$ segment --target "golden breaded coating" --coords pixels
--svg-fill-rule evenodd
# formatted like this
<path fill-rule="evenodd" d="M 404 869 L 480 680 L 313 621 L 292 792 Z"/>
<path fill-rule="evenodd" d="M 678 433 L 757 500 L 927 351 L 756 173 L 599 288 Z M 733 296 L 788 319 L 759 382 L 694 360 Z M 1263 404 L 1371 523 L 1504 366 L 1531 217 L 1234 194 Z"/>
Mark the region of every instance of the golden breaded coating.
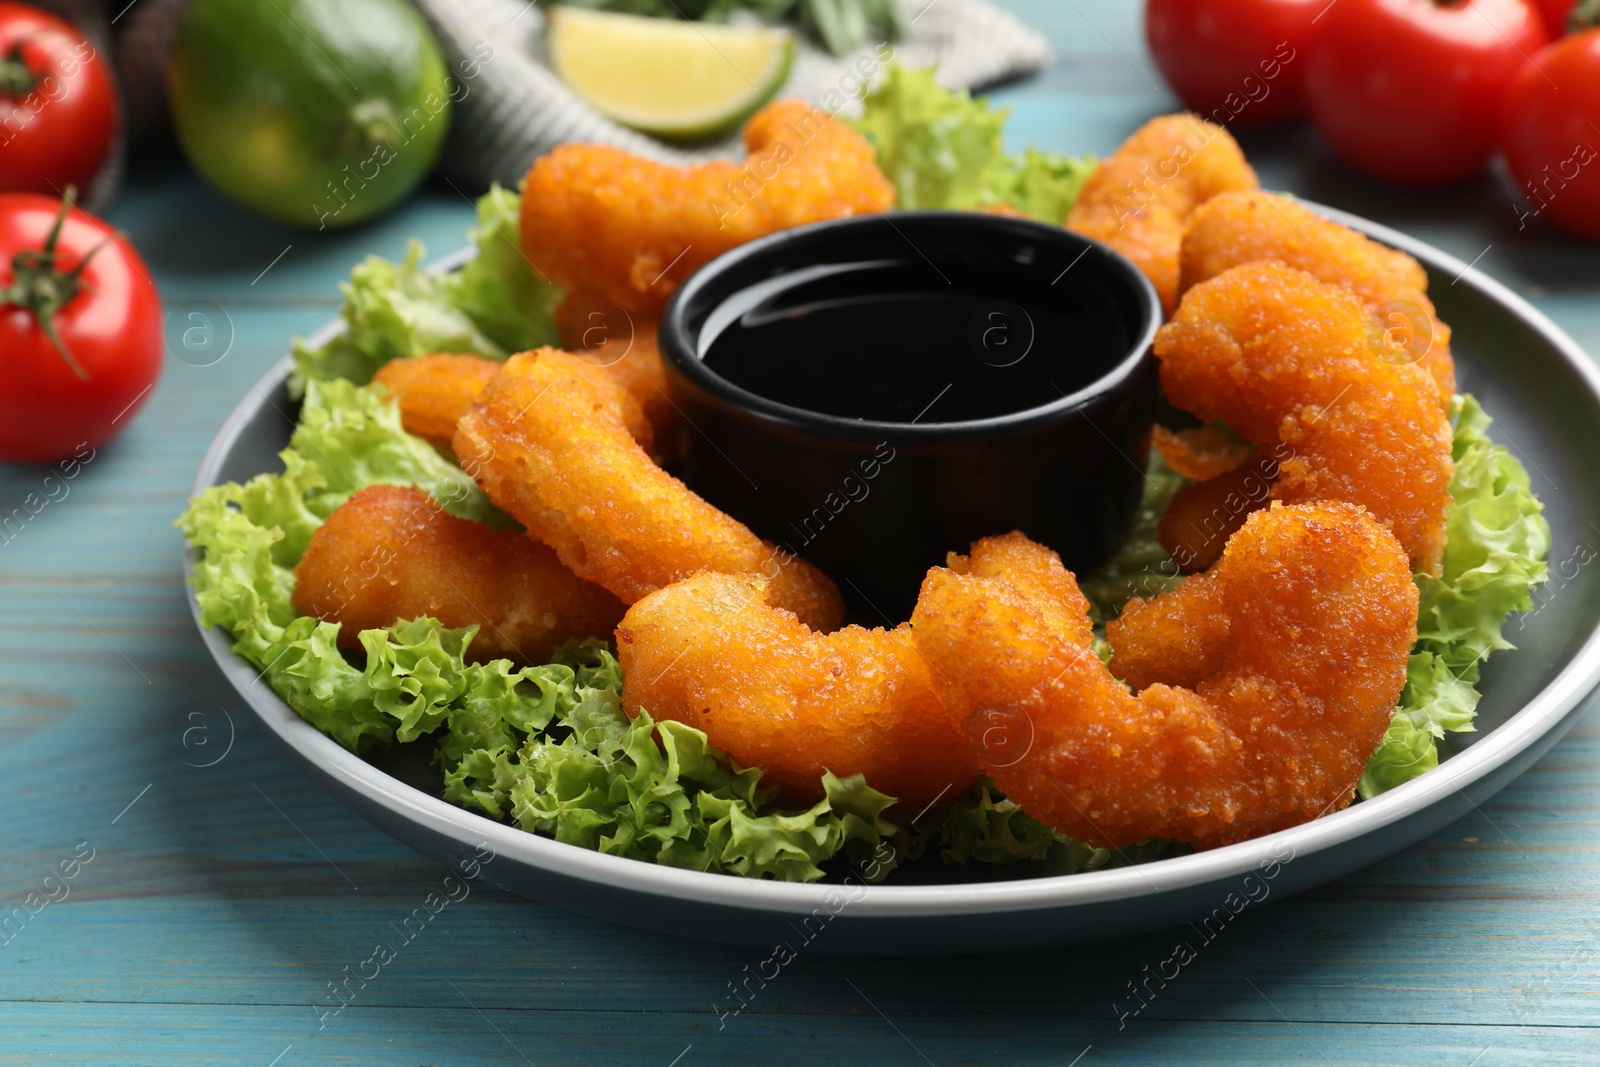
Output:
<path fill-rule="evenodd" d="M 680 457 L 686 447 L 687 424 L 669 392 L 665 365 L 658 346 L 659 324 L 655 318 L 632 314 L 589 292 L 571 289 L 556 308 L 555 316 L 566 350 L 603 368 L 637 400 L 654 430 L 655 454 L 665 462 Z"/>
<path fill-rule="evenodd" d="M 1184 486 L 1175 493 L 1157 525 L 1157 539 L 1184 574 L 1205 570 L 1219 559 L 1227 541 L 1244 523 L 1251 512 L 1266 506 L 1271 499 L 1273 481 L 1279 474 L 1277 461 L 1268 456 L 1224 472 L 1206 480 Z"/>
<path fill-rule="evenodd" d="M 810 630 L 791 613 L 767 605 L 760 580 L 720 574 L 703 574 L 656 591 L 633 604 L 617 630 L 617 649 L 624 676 L 623 704 L 630 715 L 644 709 L 657 719 L 672 719 L 705 731 L 713 745 L 746 766 L 757 766 L 791 798 L 809 802 L 822 798 L 821 774 L 826 769 L 841 777 L 857 773 L 915 813 L 941 796 L 959 796 L 978 777 L 977 763 L 940 701 L 908 627 L 867 630 L 855 625 L 824 635 Z"/>
<path fill-rule="evenodd" d="M 1189 687 L 1153 683 L 1134 696 L 1113 678 L 1122 650 L 1108 671 L 1093 652 L 1080 621 L 1063 627 L 1057 619 L 1078 613 L 1081 599 L 1050 594 L 1050 587 L 1072 579 L 1044 546 L 996 573 L 935 568 L 925 581 L 912 622 L 918 646 L 930 663 L 937 686 L 980 756 L 995 751 L 994 731 L 1010 731 L 1007 759 L 984 761 L 998 787 L 1032 816 L 1089 844 L 1119 846 L 1157 835 L 1208 849 L 1293 826 L 1348 804 L 1366 760 L 1386 731 L 1402 688 L 1416 625 L 1418 596 L 1404 553 L 1391 534 L 1355 505 L 1334 503 L 1274 507 L 1250 516 L 1212 572 L 1184 584 L 1129 620 L 1187 615 L 1201 627 L 1225 627 L 1225 641 L 1209 630 L 1191 653 Z M 1165 597 L 1187 597 L 1186 611 L 1162 611 Z"/>
<path fill-rule="evenodd" d="M 392 360 L 376 372 L 373 380 L 384 385 L 399 405 L 404 429 L 441 447 L 448 448 L 455 432 L 456 423 L 500 369 L 501 362 L 476 355 L 436 353 Z"/>
<path fill-rule="evenodd" d="M 632 337 L 638 333 L 637 321 L 633 315 L 597 294 L 578 288 L 567 289 L 553 313 L 553 318 L 562 339 L 563 347 L 571 352 L 600 347 L 612 339 Z"/>
<path fill-rule="evenodd" d="M 1179 250 L 1189 215 L 1213 196 L 1232 190 L 1255 188 L 1259 181 L 1229 132 L 1188 113 L 1152 118 L 1092 171 L 1066 221 L 1067 228 L 1106 243 L 1133 261 L 1152 281 L 1169 315 L 1176 303 L 1179 284 Z"/>
<path fill-rule="evenodd" d="M 1134 598 L 1124 606 L 1120 615 L 1106 623 L 1106 636 L 1114 651 L 1110 671 L 1137 692 L 1159 683 L 1191 690 L 1221 669 L 1228 648 L 1229 616 L 1215 611 L 1219 580 L 1209 571 L 1191 576 L 1166 593 L 1152 598 Z"/>
<path fill-rule="evenodd" d="M 771 232 L 831 218 L 884 211 L 894 203 L 894 189 L 878 169 L 871 145 L 845 122 L 798 100 L 779 100 L 761 109 L 747 122 L 743 134 L 748 155 L 745 162 L 715 161 L 688 167 L 658 163 L 609 146 L 563 144 L 532 164 L 522 193 L 521 242 L 532 263 L 557 285 L 580 288 L 631 312 L 657 316 L 676 287 L 703 264 L 735 246 Z"/>
<path fill-rule="evenodd" d="M 1181 293 L 1235 266 L 1256 261 L 1277 261 L 1310 273 L 1326 283 L 1346 287 L 1379 316 L 1376 341 L 1394 362 L 1419 362 L 1438 385 L 1442 406 L 1448 410 L 1456 388 L 1449 327 L 1440 321 L 1427 294 L 1427 272 L 1411 255 L 1382 245 L 1345 226 L 1315 213 L 1293 198 L 1256 190 L 1241 190 L 1218 195 L 1194 211 L 1181 247 Z"/>
<path fill-rule="evenodd" d="M 577 357 L 598 367 L 635 399 L 652 430 L 650 451 L 665 462 L 681 457 L 686 446 L 685 434 L 687 426 L 680 410 L 670 397 L 664 362 L 657 345 L 658 329 L 655 320 L 641 320 L 636 334 L 631 337 L 613 337 L 598 347 L 574 352 Z"/>
<path fill-rule="evenodd" d="M 1152 429 L 1152 444 L 1170 468 L 1186 478 L 1203 481 L 1235 469 L 1245 463 L 1252 455 L 1251 447 L 1233 437 L 1220 428 L 1207 426 L 1174 431 L 1156 424 Z"/>
<path fill-rule="evenodd" d="M 504 365 L 503 361 L 470 354 L 436 354 L 390 360 L 373 378 L 386 386 L 398 403 L 404 428 L 440 447 L 450 448 L 457 423 Z M 637 400 L 636 390 L 649 392 L 649 398 L 659 405 L 665 396 L 652 384 L 656 380 L 664 381 L 659 355 L 651 348 L 641 350 L 636 358 L 630 353 L 600 349 L 577 355 L 599 367 Z M 641 402 L 624 410 L 630 432 L 645 450 L 655 449 L 654 425 L 650 419 L 648 406 Z M 646 366 L 653 358 L 655 371 Z"/>
<path fill-rule="evenodd" d="M 342 624 L 338 639 L 342 648 L 361 649 L 358 633 L 427 615 L 452 628 L 476 625 L 480 628 L 467 651 L 473 662 L 505 657 L 525 663 L 544 663 L 555 646 L 572 636 L 608 637 L 625 608 L 614 595 L 577 577 L 562 564 L 551 549 L 514 530 L 496 529 L 446 513 L 430 495 L 413 487 L 374 485 L 360 490 L 334 511 L 312 537 L 295 573 L 294 605 L 299 612 Z"/>
<path fill-rule="evenodd" d="M 1055 553 L 1017 531 L 1005 535 L 989 537 L 974 543 L 967 555 L 948 553 L 945 569 L 954 574 L 985 578 L 1004 578 L 1012 587 L 1026 596 L 1040 614 L 1041 622 L 1061 638 L 1078 645 L 1089 645 L 1093 637 L 1093 625 L 1089 615 L 1089 604 L 1071 572 L 1066 570 Z"/>
<path fill-rule="evenodd" d="M 494 501 L 550 546 L 575 573 L 606 588 L 630 604 L 656 590 L 705 571 L 766 578 L 770 600 L 818 630 L 833 629 L 843 619 L 842 599 L 831 580 L 811 565 L 758 538 L 740 522 L 711 506 L 658 466 L 630 434 L 630 410 L 638 412 L 637 403 L 607 375 L 574 355 L 549 348 L 513 356 L 458 425 L 453 449 Z"/>
<path fill-rule="evenodd" d="M 1189 290 L 1172 320 L 1158 332 L 1154 346 L 1166 395 L 1173 404 L 1208 421 L 1220 420 L 1280 465 L 1272 496 L 1288 503 L 1339 499 L 1363 505 L 1392 530 L 1420 572 L 1439 573 L 1450 494 L 1452 433 L 1427 371 L 1418 366 L 1391 363 L 1378 357 L 1368 345 L 1369 312 L 1350 292 L 1280 263 L 1254 263 L 1235 267 Z"/>

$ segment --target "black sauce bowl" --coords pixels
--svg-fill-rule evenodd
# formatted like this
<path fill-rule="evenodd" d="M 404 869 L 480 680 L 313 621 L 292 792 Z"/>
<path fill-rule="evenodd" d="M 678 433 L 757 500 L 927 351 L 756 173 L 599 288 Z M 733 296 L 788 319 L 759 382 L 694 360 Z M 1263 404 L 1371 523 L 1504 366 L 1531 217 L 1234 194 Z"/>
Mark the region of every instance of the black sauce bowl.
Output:
<path fill-rule="evenodd" d="M 818 565 L 835 579 L 858 621 L 894 624 L 908 615 L 926 570 L 980 537 L 1018 530 L 1054 548 L 1078 574 L 1102 563 L 1126 534 L 1140 498 L 1158 377 L 1150 346 L 1162 312 L 1153 286 L 1131 262 L 1102 244 L 1052 225 L 984 214 L 931 211 L 841 219 L 776 233 L 738 247 L 702 267 L 673 295 L 660 326 L 660 342 L 673 397 L 689 424 L 681 475 L 690 487 L 779 546 Z"/>

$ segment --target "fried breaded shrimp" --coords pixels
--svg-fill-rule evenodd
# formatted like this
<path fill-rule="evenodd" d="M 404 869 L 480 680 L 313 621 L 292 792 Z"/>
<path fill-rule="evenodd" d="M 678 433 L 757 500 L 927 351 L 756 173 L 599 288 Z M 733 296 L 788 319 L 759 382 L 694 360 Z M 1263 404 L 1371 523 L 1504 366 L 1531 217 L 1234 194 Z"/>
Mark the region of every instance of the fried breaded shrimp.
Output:
<path fill-rule="evenodd" d="M 562 338 L 563 347 L 570 352 L 600 347 L 613 338 L 634 336 L 638 329 L 633 315 L 597 294 L 578 288 L 567 289 L 553 313 L 553 318 Z"/>
<path fill-rule="evenodd" d="M 1135 598 L 1125 604 L 1120 615 L 1106 623 L 1107 641 L 1113 646 L 1111 672 L 1137 692 L 1158 683 L 1190 690 L 1221 669 L 1228 649 L 1230 626 L 1228 615 L 1215 611 L 1221 579 L 1210 569 L 1186 579 L 1167 592 L 1149 599 Z"/>
<path fill-rule="evenodd" d="M 575 573 L 612 591 L 626 603 L 703 571 L 765 577 L 772 604 L 793 611 L 807 624 L 823 631 L 837 626 L 843 615 L 842 599 L 832 581 L 815 568 L 755 536 L 741 523 L 710 505 L 654 463 L 629 433 L 630 412 L 639 410 L 631 397 L 603 372 L 571 354 L 548 348 L 512 357 L 459 424 L 453 448 L 492 499 L 553 549 Z"/>
<path fill-rule="evenodd" d="M 1152 443 L 1168 466 L 1184 477 L 1200 481 L 1207 480 L 1237 468 L 1251 458 L 1252 448 L 1220 428 L 1207 426 L 1174 431 L 1156 424 L 1152 429 Z"/>
<path fill-rule="evenodd" d="M 1066 220 L 1067 228 L 1106 243 L 1129 258 L 1151 279 L 1169 315 L 1176 303 L 1179 283 L 1179 250 L 1188 216 L 1200 205 L 1222 192 L 1256 187 L 1259 182 L 1230 133 L 1220 127 L 1187 113 L 1158 117 L 1147 122 L 1092 171 Z"/>
<path fill-rule="evenodd" d="M 676 720 L 706 732 L 711 743 L 745 766 L 757 766 L 790 797 L 811 802 L 823 796 L 820 777 L 825 769 L 839 776 L 863 773 L 868 783 L 918 811 L 941 795 L 958 796 L 978 775 L 978 764 L 936 694 L 927 663 L 919 655 L 909 627 L 867 630 L 855 625 L 824 635 L 810 630 L 790 612 L 768 606 L 759 579 L 705 573 L 654 592 L 633 604 L 617 629 L 617 649 L 624 676 L 623 705 L 630 715 L 646 709 L 654 718 Z"/>
<path fill-rule="evenodd" d="M 652 451 L 665 461 L 679 457 L 683 450 L 683 433 L 686 428 L 681 412 L 671 399 L 664 363 L 657 344 L 657 323 L 653 320 L 640 320 L 635 336 L 610 338 L 598 347 L 574 352 L 577 357 L 598 367 L 635 399 L 652 429 Z"/>
<path fill-rule="evenodd" d="M 625 609 L 614 595 L 573 575 L 548 547 L 514 530 L 496 529 L 446 513 L 429 494 L 412 487 L 373 485 L 359 491 L 334 511 L 312 537 L 296 570 L 293 603 L 301 613 L 340 623 L 339 645 L 360 650 L 359 632 L 427 615 L 449 627 L 480 626 L 467 652 L 473 662 L 507 656 L 523 663 L 545 663 L 552 648 L 571 636 L 608 636 Z"/>
<path fill-rule="evenodd" d="M 774 231 L 831 218 L 884 211 L 894 203 L 894 189 L 878 169 L 870 143 L 847 124 L 799 100 L 779 100 L 759 110 L 746 124 L 743 135 L 748 155 L 743 164 L 720 160 L 684 168 L 656 162 L 605 145 L 563 145 L 536 161 L 528 173 L 522 194 L 521 237 L 523 248 L 536 267 L 557 284 L 584 289 L 636 314 L 658 315 L 672 291 L 697 268 L 732 247 Z"/>
<path fill-rule="evenodd" d="M 1350 292 L 1278 263 L 1254 263 L 1236 267 L 1189 290 L 1172 320 L 1157 333 L 1154 350 L 1161 363 L 1161 382 L 1169 401 L 1207 421 L 1221 420 L 1263 454 L 1271 453 L 1280 463 L 1272 497 L 1287 502 L 1342 500 L 1364 505 L 1395 534 L 1418 570 L 1436 574 L 1441 560 L 1452 470 L 1450 428 L 1427 372 L 1418 366 L 1389 363 L 1374 354 L 1368 344 L 1369 313 Z"/>
<path fill-rule="evenodd" d="M 1318 624 L 1319 631 L 1337 631 L 1341 634 L 1308 635 L 1302 617 L 1286 609 L 1274 630 L 1271 620 L 1279 607 L 1285 607 L 1270 560 L 1252 561 L 1241 554 L 1247 550 L 1280 553 L 1278 562 L 1316 578 L 1311 560 L 1293 561 L 1288 555 L 1295 537 L 1267 539 L 1263 531 L 1283 522 L 1282 515 L 1361 516 L 1367 526 L 1375 525 L 1371 514 L 1355 505 L 1331 502 L 1313 505 L 1273 505 L 1251 517 L 1247 525 L 1256 539 L 1232 539 L 1220 565 L 1154 598 L 1130 600 L 1119 617 L 1107 623 L 1106 636 L 1114 651 L 1110 669 L 1137 690 L 1161 684 L 1191 688 L 1241 656 L 1295 656 L 1294 645 L 1304 654 L 1303 670 L 1314 671 L 1317 642 L 1360 640 L 1363 616 L 1338 617 L 1334 603 L 1326 605 L 1331 620 Z M 1241 652 L 1237 647 L 1247 636 L 1227 610 L 1218 611 L 1228 596 L 1224 588 L 1229 581 L 1241 586 L 1234 593 L 1262 601 L 1260 634 L 1277 633 L 1276 640 L 1263 638 L 1263 649 Z M 1415 641 L 1414 624 L 1416 595 L 1394 580 L 1389 598 L 1402 608 L 1408 602 L 1413 623 L 1404 634 L 1406 652 Z M 1345 660 L 1332 656 L 1322 666 L 1330 689 L 1351 673 Z M 1372 553 L 1351 553 L 1332 569 L 1355 573 L 1358 567 L 1371 563 Z M 1302 591 L 1308 605 L 1323 592 Z M 1366 542 L 1393 544 L 1392 538 L 1378 536 Z M 1328 556 L 1336 550 L 1332 540 L 1322 552 Z M 1381 632 L 1374 632 L 1375 644 L 1382 642 Z"/>
<path fill-rule="evenodd" d="M 432 354 L 391 360 L 375 374 L 374 380 L 385 385 L 400 407 L 402 424 L 407 431 L 422 437 L 441 447 L 451 447 L 457 423 L 504 365 L 502 361 L 469 354 Z M 640 405 L 625 406 L 623 413 L 630 433 L 643 449 L 650 450 L 654 444 L 653 426 Z M 637 377 L 637 371 L 619 372 L 614 369 L 621 360 L 614 360 L 601 368 L 631 395 L 633 390 L 622 380 L 630 375 Z"/>
<path fill-rule="evenodd" d="M 1245 522 L 1250 513 L 1266 505 L 1271 498 L 1273 481 L 1278 476 L 1278 463 L 1271 455 L 1255 459 L 1203 481 L 1183 486 L 1175 493 L 1158 522 L 1156 538 L 1184 574 L 1203 571 L 1219 559 L 1227 541 Z"/>
<path fill-rule="evenodd" d="M 655 318 L 631 314 L 597 295 L 580 290 L 568 291 L 554 313 L 566 350 L 603 368 L 638 401 L 654 430 L 657 455 L 667 461 L 683 453 L 685 423 L 668 390 L 667 374 L 658 343 L 659 323 Z"/>
<path fill-rule="evenodd" d="M 1002 792 L 1046 824 L 1093 845 L 1121 845 L 1153 835 L 1211 848 L 1302 823 L 1347 804 L 1368 757 L 1386 730 L 1402 688 L 1416 624 L 1418 597 L 1403 551 L 1390 534 L 1354 504 L 1332 503 L 1274 507 L 1251 516 L 1212 571 L 1147 606 L 1150 618 L 1172 616 L 1180 639 L 1199 634 L 1188 658 L 1177 657 L 1193 686 L 1153 683 L 1134 696 L 1111 676 L 1123 670 L 1121 647 L 1108 672 L 1091 649 L 1080 596 L 1055 591 L 1074 583 L 1052 551 L 1023 541 L 998 565 L 984 558 L 983 543 L 927 577 L 911 625 L 954 713 L 979 753 L 994 752 L 993 732 L 1012 730 L 1016 754 L 986 768 Z"/>
<path fill-rule="evenodd" d="M 404 429 L 447 449 L 454 435 L 456 423 L 500 369 L 501 362 L 476 355 L 436 353 L 392 360 L 377 371 L 373 380 L 384 385 L 399 405 Z"/>
<path fill-rule="evenodd" d="M 1275 260 L 1310 273 L 1326 283 L 1346 287 L 1379 316 L 1380 341 L 1394 362 L 1419 362 L 1438 384 L 1442 406 L 1448 409 L 1456 389 L 1449 327 L 1440 321 L 1427 294 L 1427 272 L 1411 255 L 1382 245 L 1353 230 L 1316 213 L 1290 197 L 1251 189 L 1219 194 L 1194 211 L 1182 244 L 1180 293 L 1235 266 L 1256 261 Z"/>

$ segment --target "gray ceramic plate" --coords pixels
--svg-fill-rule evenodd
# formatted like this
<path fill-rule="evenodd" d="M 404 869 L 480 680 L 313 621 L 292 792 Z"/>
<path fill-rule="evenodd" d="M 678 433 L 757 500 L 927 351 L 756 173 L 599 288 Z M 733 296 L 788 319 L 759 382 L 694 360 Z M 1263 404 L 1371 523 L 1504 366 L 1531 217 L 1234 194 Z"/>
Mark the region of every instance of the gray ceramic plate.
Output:
<path fill-rule="evenodd" d="M 771 947 L 782 941 L 834 953 L 937 953 L 996 951 L 1096 940 L 1169 926 L 1320 885 L 1412 844 L 1484 802 L 1547 751 L 1573 722 L 1600 675 L 1600 569 L 1582 567 L 1600 543 L 1600 464 L 1593 457 L 1596 426 L 1600 426 L 1600 372 L 1568 336 L 1517 295 L 1448 255 L 1383 227 L 1331 211 L 1332 215 L 1422 260 L 1442 319 L 1452 324 L 1462 390 L 1475 393 L 1496 421 L 1493 433 L 1527 465 L 1552 527 L 1551 576 L 1534 612 L 1507 630 L 1519 650 L 1495 655 L 1484 672 L 1477 733 L 1451 736 L 1441 767 L 1380 797 L 1297 828 L 1229 847 L 1121 869 L 1056 876 L 1034 864 L 974 871 L 926 862 L 876 887 L 785 884 L 679 870 L 595 853 L 526 833 L 440 801 L 424 753 L 400 751 L 375 764 L 350 753 L 297 717 L 231 649 L 228 635 L 214 628 L 203 635 L 218 664 L 259 719 L 321 786 L 388 833 L 448 865 L 493 849 L 483 876 L 513 893 L 599 917 L 673 934 Z M 290 435 L 285 361 L 274 367 L 225 422 L 198 472 L 194 490 L 280 468 L 276 456 Z"/>

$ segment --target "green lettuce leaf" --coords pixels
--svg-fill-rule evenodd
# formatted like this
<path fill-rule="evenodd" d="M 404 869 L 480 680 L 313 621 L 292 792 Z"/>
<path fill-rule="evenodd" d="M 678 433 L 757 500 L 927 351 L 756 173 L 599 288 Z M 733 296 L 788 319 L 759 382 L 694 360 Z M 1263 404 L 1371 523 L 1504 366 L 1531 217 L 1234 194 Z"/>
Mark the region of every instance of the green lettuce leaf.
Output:
<path fill-rule="evenodd" d="M 304 507 L 304 496 L 324 485 L 319 471 L 291 451 L 284 452 L 285 474 L 261 474 L 243 486 L 232 482 L 203 491 L 176 522 L 188 542 L 200 552 L 192 575 L 203 626 L 220 625 L 232 635 L 234 650 L 259 669 L 267 682 L 296 712 L 347 747 L 359 751 L 374 742 L 387 742 L 394 729 L 377 707 L 361 672 L 350 666 L 336 647 L 337 627 L 297 613 L 292 604 L 293 567 L 308 535 L 321 521 Z M 299 543 L 291 549 L 286 526 Z"/>
<path fill-rule="evenodd" d="M 1383 739 L 1368 761 L 1358 787 L 1361 796 L 1368 799 L 1416 777 L 1438 765 L 1437 741 L 1448 731 L 1472 731 L 1479 695 L 1473 686 L 1457 677 L 1438 654 L 1415 651 L 1408 660 L 1406 682 L 1398 708 Z"/>
<path fill-rule="evenodd" d="M 1550 545 L 1550 532 L 1524 467 L 1507 448 L 1492 441 L 1486 432 L 1492 421 L 1473 397 L 1466 395 L 1457 399 L 1453 453 L 1456 470 L 1450 486 L 1453 502 L 1447 521 L 1447 539 L 1440 578 L 1418 575 L 1421 598 L 1418 650 L 1438 654 L 1450 669 L 1476 682 L 1478 665 L 1494 651 L 1514 648 L 1502 635 L 1507 615 L 1531 609 L 1531 588 L 1547 579 L 1545 559 Z"/>
<path fill-rule="evenodd" d="M 299 421 L 288 448 L 317 469 L 325 483 L 306 497 L 306 508 L 322 519 L 359 489 L 374 484 L 416 485 L 428 490 L 451 514 L 496 525 L 509 525 L 511 520 L 491 504 L 469 475 L 423 440 L 404 431 L 397 406 L 383 395 L 380 386 L 359 386 L 345 380 L 308 381 Z"/>
<path fill-rule="evenodd" d="M 1080 587 L 1091 604 L 1092 614 L 1098 624 L 1115 617 L 1126 602 L 1134 597 L 1153 597 L 1174 588 L 1183 576 L 1157 538 L 1157 527 L 1173 496 L 1184 483 L 1184 479 L 1164 463 L 1159 453 L 1152 448 L 1147 465 L 1142 498 L 1127 536 L 1111 558 L 1080 581 Z"/>
<path fill-rule="evenodd" d="M 1006 203 L 1042 221 L 1061 225 L 1095 163 L 1089 158 L 1076 158 L 1031 149 L 1021 156 L 1010 156 L 1004 151 L 1003 128 L 1010 109 L 993 109 L 984 98 L 939 86 L 931 69 L 911 70 L 892 63 L 877 86 L 866 96 L 862 114 L 854 123 L 874 146 L 878 165 L 897 190 L 896 206 L 902 209 L 940 208 L 976 211 Z"/>
<path fill-rule="evenodd" d="M 476 202 L 478 226 L 470 235 L 477 254 L 460 269 L 444 277 L 443 298 L 472 321 L 490 341 L 507 354 L 561 342 L 553 314 L 563 292 L 537 274 L 520 245 L 520 196 L 496 184 Z"/>
<path fill-rule="evenodd" d="M 1049 874 L 1063 874 L 1142 863 L 1187 850 L 1182 845 L 1155 837 L 1118 849 L 1097 848 L 1058 833 L 1032 817 L 998 791 L 990 780 L 983 777 L 965 794 L 947 807 L 936 832 L 945 864 L 985 863 L 1008 864 L 1024 861 L 1049 861 Z"/>
<path fill-rule="evenodd" d="M 1482 662 L 1493 652 L 1514 647 L 1502 634 L 1509 615 L 1531 609 L 1533 587 L 1546 580 L 1550 532 L 1524 467 L 1509 450 L 1488 438 L 1490 419 L 1471 395 L 1456 398 L 1454 417 L 1452 500 L 1441 576 L 1415 575 L 1421 596 L 1418 631 L 1399 707 L 1381 744 L 1369 761 L 1357 789 L 1363 798 L 1373 797 L 1438 765 L 1437 741 L 1448 732 L 1470 732 L 1480 695 L 1475 688 Z"/>
<path fill-rule="evenodd" d="M 657 723 L 645 712 L 631 719 L 620 708 L 621 672 L 605 644 L 591 641 L 568 645 L 557 653 L 558 663 L 537 670 L 554 673 L 548 723 L 525 733 L 525 739 L 464 752 L 446 771 L 445 799 L 496 818 L 512 818 L 520 828 L 606 853 L 691 869 L 808 882 L 824 876 L 821 865 L 852 843 L 875 850 L 896 835 L 899 829 L 883 815 L 894 799 L 870 789 L 858 776 L 843 780 L 824 774 L 824 799 L 806 809 L 774 806 L 770 792 L 759 788 L 760 770 L 741 768 L 710 746 L 704 733 L 671 720 Z M 471 729 L 485 734 L 481 716 L 471 713 Z M 518 728 L 507 721 L 498 736 L 510 738 Z M 450 719 L 452 736 L 459 720 Z"/>
<path fill-rule="evenodd" d="M 992 783 L 985 779 L 947 808 L 939 830 L 942 859 L 947 863 L 962 864 L 973 862 L 1007 864 L 1025 860 L 1043 860 L 1057 844 L 1076 845 L 1021 810 L 1021 806 L 994 790 Z M 1096 850 L 1086 848 L 1085 861 L 1094 860 Z M 1105 858 L 1101 856 L 1095 866 L 1103 865 Z"/>
<path fill-rule="evenodd" d="M 372 255 L 352 269 L 350 281 L 340 285 L 345 300 L 340 312 L 346 331 L 315 350 L 297 339 L 291 348 L 296 367 L 290 379 L 291 396 L 301 395 L 308 381 L 343 379 L 359 384 L 367 383 L 375 372 L 391 359 L 435 352 L 474 353 L 501 359 L 509 353 L 487 337 L 466 313 L 448 301 L 446 277 L 426 271 L 421 265 L 424 246 L 413 239 L 399 264 Z"/>
<path fill-rule="evenodd" d="M 266 663 L 265 652 L 281 640 L 286 629 L 298 616 L 291 602 L 292 576 L 289 569 L 298 558 L 305 539 L 322 521 L 304 508 L 303 495 L 324 485 L 319 472 L 291 453 L 285 453 L 286 473 L 258 475 L 243 486 L 231 482 L 202 491 L 175 523 L 198 555 L 192 574 L 203 627 L 221 626 L 234 637 L 234 650 L 259 667 Z M 301 539 L 297 550 L 287 552 L 285 527 L 292 528 Z"/>
<path fill-rule="evenodd" d="M 1008 204 L 1041 221 L 1062 225 L 1097 163 L 1091 156 L 1076 157 L 1029 148 L 1021 157 L 1007 157 L 993 177 L 993 184 L 987 196 L 993 202 Z"/>
<path fill-rule="evenodd" d="M 277 694 L 308 722 L 354 752 L 361 752 L 375 745 L 386 745 L 394 738 L 395 723 L 377 704 L 376 695 L 363 672 L 350 665 L 336 644 L 340 626 L 307 616 L 294 618 L 279 641 L 265 651 L 259 664 Z"/>
<path fill-rule="evenodd" d="M 436 352 L 473 353 L 497 359 L 537 345 L 561 343 L 551 315 L 562 291 L 537 277 L 521 251 L 518 236 L 519 197 L 497 185 L 477 201 L 478 227 L 470 234 L 478 256 L 460 270 L 449 274 L 433 274 L 422 267 L 423 245 L 413 239 L 399 264 L 372 255 L 352 270 L 349 282 L 341 284 L 344 332 L 317 349 L 297 340 L 291 347 L 296 366 L 290 380 L 291 395 L 300 397 L 309 381 L 341 379 L 364 385 L 380 367 L 392 359 Z"/>

